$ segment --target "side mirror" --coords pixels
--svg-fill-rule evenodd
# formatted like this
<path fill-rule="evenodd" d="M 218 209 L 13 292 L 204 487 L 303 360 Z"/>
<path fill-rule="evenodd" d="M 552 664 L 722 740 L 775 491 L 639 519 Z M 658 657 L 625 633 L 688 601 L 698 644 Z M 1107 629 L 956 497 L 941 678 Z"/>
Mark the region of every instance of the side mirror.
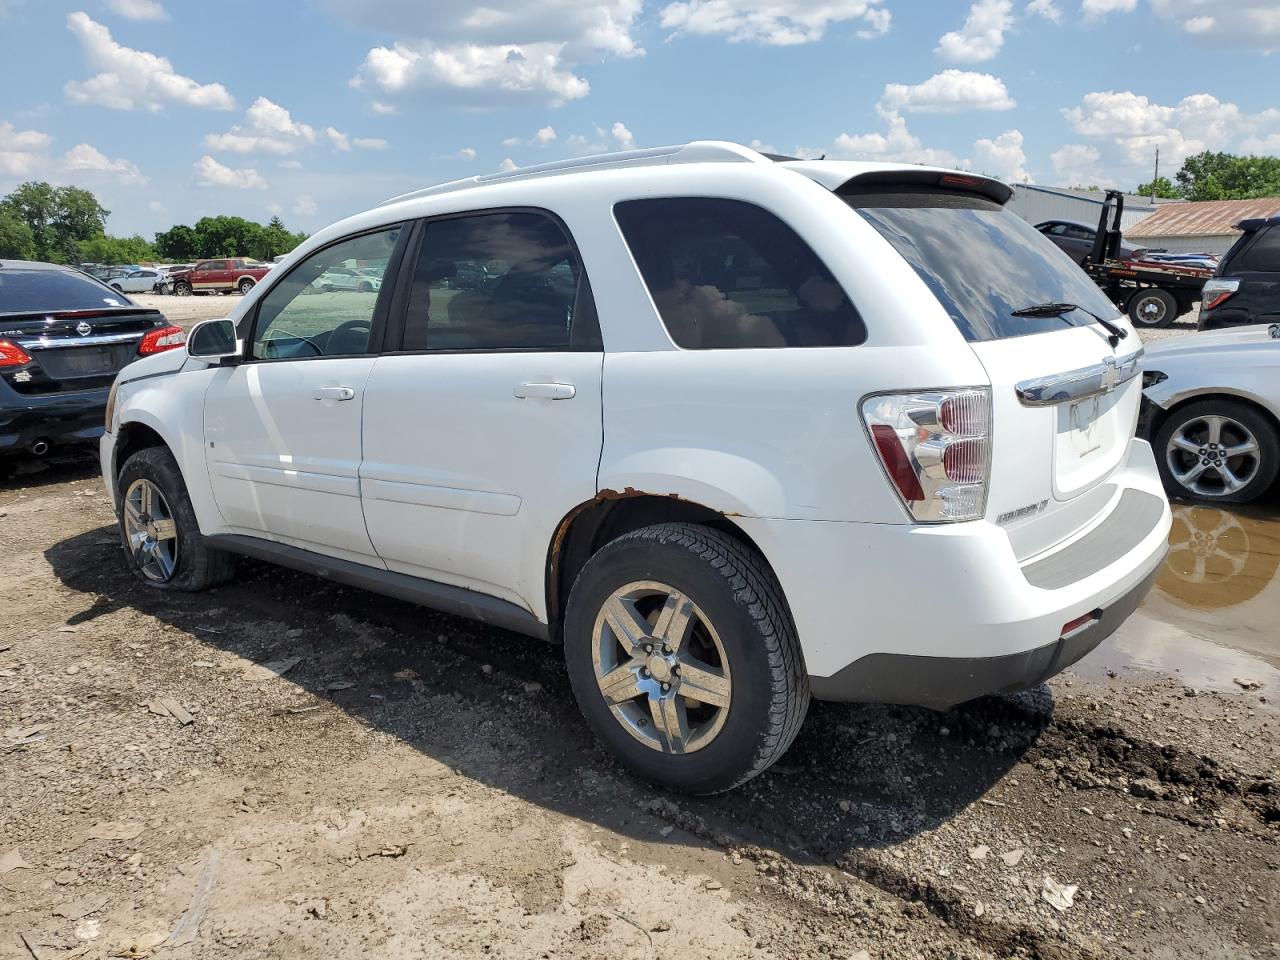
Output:
<path fill-rule="evenodd" d="M 214 363 L 230 358 L 240 358 L 240 349 L 233 320 L 228 319 L 211 319 L 199 323 L 193 327 L 188 336 L 186 346 L 188 356 L 207 362 Z"/>

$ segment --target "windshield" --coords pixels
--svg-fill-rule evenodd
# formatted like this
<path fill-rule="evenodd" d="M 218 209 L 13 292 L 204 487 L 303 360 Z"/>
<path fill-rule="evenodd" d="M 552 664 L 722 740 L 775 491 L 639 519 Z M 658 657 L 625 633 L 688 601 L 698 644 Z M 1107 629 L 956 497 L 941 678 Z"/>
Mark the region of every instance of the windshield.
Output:
<path fill-rule="evenodd" d="M 0 313 L 102 309 L 106 307 L 131 306 L 132 302 L 126 297 L 90 277 L 77 272 L 47 269 L 37 270 L 7 267 L 0 270 Z"/>
<path fill-rule="evenodd" d="M 906 192 L 851 196 L 846 199 L 901 254 L 933 292 L 964 337 L 971 342 L 1015 337 L 1094 323 L 1085 312 L 1074 311 L 1055 317 L 1015 317 L 1013 311 L 1050 302 L 1069 302 L 1105 318 L 1115 318 L 1119 312 L 1083 270 L 1062 251 L 1019 216 L 986 199 L 964 195 Z"/>

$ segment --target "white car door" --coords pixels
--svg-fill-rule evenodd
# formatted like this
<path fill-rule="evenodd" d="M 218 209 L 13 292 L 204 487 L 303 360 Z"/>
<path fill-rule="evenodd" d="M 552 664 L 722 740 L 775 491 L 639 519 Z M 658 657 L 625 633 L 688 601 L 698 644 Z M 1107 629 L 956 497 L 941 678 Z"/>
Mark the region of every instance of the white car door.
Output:
<path fill-rule="evenodd" d="M 601 392 L 602 353 L 597 322 L 586 279 L 566 229 L 551 216 L 536 212 L 504 212 L 445 218 L 428 222 L 414 262 L 401 336 L 392 334 L 366 385 L 361 489 L 370 538 L 388 569 L 478 591 L 542 614 L 547 548 L 561 519 L 576 505 L 592 498 L 602 443 Z"/>
<path fill-rule="evenodd" d="M 238 533 L 270 539 L 329 555 L 381 567 L 365 528 L 360 499 L 361 428 L 365 386 L 374 363 L 388 307 L 375 292 L 324 292 L 318 280 L 330 265 L 354 257 L 386 270 L 403 233 L 398 226 L 346 239 L 314 253 L 273 284 L 248 319 L 251 323 L 244 362 L 217 371 L 205 400 L 205 451 L 213 491 L 224 521 Z"/>

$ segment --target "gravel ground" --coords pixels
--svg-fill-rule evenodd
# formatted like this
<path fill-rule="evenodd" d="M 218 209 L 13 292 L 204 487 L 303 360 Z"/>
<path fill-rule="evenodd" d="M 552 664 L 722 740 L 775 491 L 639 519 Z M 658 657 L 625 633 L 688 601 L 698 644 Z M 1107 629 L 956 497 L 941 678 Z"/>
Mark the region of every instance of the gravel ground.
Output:
<path fill-rule="evenodd" d="M 1251 661 L 1260 689 L 1223 680 L 1192 690 L 1184 678 L 1121 667 L 1067 674 L 1031 694 L 982 700 L 947 714 L 874 706 L 815 705 L 794 748 L 767 774 L 730 795 L 700 801 L 669 795 L 627 777 L 586 734 L 555 652 L 533 641 L 247 561 L 235 582 L 204 595 L 164 594 L 141 586 L 126 574 L 113 517 L 90 458 L 64 457 L 0 490 L 0 957 L 309 957 L 804 958 L 891 959 L 1280 957 L 1280 792 L 1274 659 Z M 1275 655 L 1275 593 L 1249 627 Z M 1251 526 L 1253 541 L 1277 552 L 1275 512 Z M 1117 651 L 1153 625 L 1142 612 L 1116 638 Z"/>
<path fill-rule="evenodd" d="M 158 309 L 173 323 L 188 329 L 201 320 L 225 317 L 240 304 L 242 297 L 238 294 L 215 294 L 180 297 L 170 295 L 136 294 L 129 297 L 143 307 Z"/>

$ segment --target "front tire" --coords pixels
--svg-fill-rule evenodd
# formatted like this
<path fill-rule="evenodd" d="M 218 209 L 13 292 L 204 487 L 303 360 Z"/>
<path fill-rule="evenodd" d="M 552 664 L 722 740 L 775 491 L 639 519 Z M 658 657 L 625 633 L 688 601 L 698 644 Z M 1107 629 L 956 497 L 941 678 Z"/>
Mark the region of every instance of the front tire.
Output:
<path fill-rule="evenodd" d="M 201 533 L 177 462 L 166 447 L 150 447 L 130 456 L 119 474 L 117 488 L 120 505 L 119 528 L 131 573 L 147 586 L 163 590 L 195 592 L 206 589 L 230 578 L 234 568 L 234 557 L 209 545 Z"/>
<path fill-rule="evenodd" d="M 800 646 L 780 585 L 759 555 L 729 535 L 701 526 L 671 523 L 642 528 L 610 542 L 587 562 L 571 590 L 565 618 L 565 656 L 573 692 L 593 732 L 624 766 L 641 777 L 679 791 L 704 795 L 726 791 L 761 773 L 782 756 L 798 732 L 809 706 L 809 687 Z"/>
<path fill-rule="evenodd" d="M 1137 292 L 1129 299 L 1127 314 L 1135 326 L 1150 328 L 1168 327 L 1179 314 L 1178 302 L 1174 295 L 1162 288 L 1148 288 Z"/>
<path fill-rule="evenodd" d="M 190 296 L 194 293 L 191 284 L 185 281 L 177 281 L 173 287 L 173 295 L 183 297 Z"/>
<path fill-rule="evenodd" d="M 246 295 L 252 290 L 256 283 L 250 279 L 246 278 L 239 281 L 238 288 L 240 295 Z"/>
<path fill-rule="evenodd" d="M 1272 421 L 1254 407 L 1236 400 L 1216 397 L 1197 401 L 1177 409 L 1166 418 L 1157 433 L 1153 444 L 1162 480 L 1169 494 L 1200 501 L 1230 503 L 1246 503 L 1258 498 L 1271 487 L 1280 471 L 1280 435 Z"/>

